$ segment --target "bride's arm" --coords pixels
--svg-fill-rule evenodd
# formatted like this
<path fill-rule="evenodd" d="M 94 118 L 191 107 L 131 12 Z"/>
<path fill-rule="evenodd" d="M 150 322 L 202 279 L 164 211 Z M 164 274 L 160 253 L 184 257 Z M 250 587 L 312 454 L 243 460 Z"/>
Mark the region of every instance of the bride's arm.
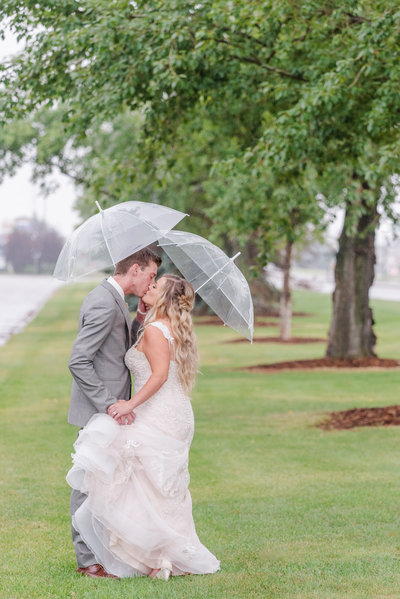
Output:
<path fill-rule="evenodd" d="M 145 330 L 141 345 L 143 351 L 150 365 L 152 371 L 151 375 L 143 387 L 128 401 L 121 400 L 109 407 L 108 410 L 109 415 L 116 419 L 127 414 L 146 401 L 159 390 L 162 385 L 167 381 L 170 361 L 170 352 L 169 345 L 167 340 L 159 329 L 149 325 Z"/>

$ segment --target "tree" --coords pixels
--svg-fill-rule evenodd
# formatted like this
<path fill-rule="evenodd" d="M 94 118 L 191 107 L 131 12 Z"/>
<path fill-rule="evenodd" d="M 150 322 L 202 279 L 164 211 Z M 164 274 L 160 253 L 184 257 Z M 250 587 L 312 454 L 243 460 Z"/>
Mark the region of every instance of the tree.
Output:
<path fill-rule="evenodd" d="M 1 110 L 4 119 L 23 116 L 44 105 L 52 107 L 61 101 L 65 107 L 65 122 L 71 134 L 81 139 L 126 108 L 144 111 L 145 148 L 158 155 L 171 143 L 178 128 L 188 123 L 195 110 L 205 110 L 211 122 L 236 128 L 236 144 L 230 150 L 242 174 L 250 158 L 273 179 L 293 180 L 313 198 L 322 192 L 328 204 L 346 206 L 346 220 L 342 251 L 346 254 L 351 246 L 345 240 L 353 239 L 354 256 L 370 252 L 379 210 L 390 212 L 390 194 L 382 197 L 380 190 L 397 166 L 400 97 L 397 91 L 400 68 L 396 58 L 399 36 L 397 7 L 378 0 L 318 3 L 313 0 L 297 3 L 290 1 L 205 1 L 200 3 L 171 0 L 132 3 L 125 0 L 93 0 L 33 3 L 27 0 L 3 0 L 0 13 L 27 44 L 22 56 L 3 68 L 4 91 Z M 335 293 L 332 337 L 355 337 L 351 343 L 334 343 L 346 355 L 367 355 L 373 353 L 372 321 L 368 301 L 368 286 L 372 277 L 364 276 L 364 284 L 356 284 L 342 309 L 343 292 Z M 347 309 L 347 319 L 361 324 L 350 330 L 336 314 Z M 337 270 L 337 291 L 347 286 L 343 271 Z M 220 156 L 216 165 L 228 158 Z"/>
<path fill-rule="evenodd" d="M 245 239 L 249 229 L 253 232 L 253 242 L 258 249 L 256 263 L 260 269 L 270 260 L 275 262 L 283 271 L 283 288 L 280 300 L 280 337 L 285 340 L 289 340 L 291 335 L 291 301 L 290 272 L 292 263 L 293 247 L 313 229 L 322 231 L 327 224 L 322 206 L 303 185 L 303 178 L 296 173 L 289 177 L 281 176 L 266 169 L 264 165 L 253 161 L 249 156 L 242 171 L 242 161 L 229 160 L 221 164 L 208 184 L 209 191 L 214 197 L 214 205 L 212 210 L 215 226 L 223 229 L 227 226 L 238 239 Z"/>
<path fill-rule="evenodd" d="M 231 154 L 231 148 L 237 143 L 231 137 L 231 124 L 221 127 L 211 122 L 201 110 L 196 110 L 190 119 L 178 127 L 172 140 L 163 143 L 162 150 L 154 152 L 153 146 L 147 148 L 148 142 L 143 133 L 143 114 L 136 112 L 124 111 L 98 129 L 89 132 L 84 140 L 79 140 L 63 128 L 62 119 L 65 112 L 62 105 L 55 110 L 42 110 L 35 113 L 29 123 L 12 123 L 3 129 L 3 143 L 0 137 L 0 174 L 9 172 L 9 145 L 15 154 L 13 162 L 15 168 L 34 158 L 33 171 L 35 180 L 41 181 L 46 192 L 46 184 L 54 169 L 70 177 L 77 186 L 79 195 L 77 205 L 83 218 L 89 217 L 96 209 L 95 201 L 99 200 L 103 208 L 118 202 L 134 199 L 162 203 L 191 214 L 185 222 L 185 228 L 209 238 L 211 233 L 215 242 L 223 246 L 228 253 L 236 253 L 239 248 L 232 237 L 235 232 L 231 231 L 230 236 L 213 225 L 212 217 L 207 213 L 215 203 L 214 197 L 207 190 L 207 183 L 213 162 Z M 264 276 L 256 278 L 251 270 L 256 254 L 253 241 L 243 240 L 241 267 L 250 280 L 256 312 L 263 313 L 271 309 L 271 302 L 276 300 L 276 292 L 267 283 Z M 13 139 L 13 131 L 18 133 L 22 128 L 26 133 Z"/>
<path fill-rule="evenodd" d="M 33 241 L 31 235 L 27 235 L 26 231 L 14 229 L 8 238 L 5 244 L 5 257 L 7 262 L 10 263 L 15 273 L 22 273 L 26 270 L 28 266 L 33 265 L 33 256 L 34 252 Z"/>
<path fill-rule="evenodd" d="M 12 231 L 7 237 L 4 245 L 6 261 L 11 264 L 15 273 L 32 272 L 51 272 L 53 269 L 65 240 L 60 236 L 56 230 L 42 222 L 35 219 L 25 219 L 21 226 L 20 222 L 16 221 Z"/>

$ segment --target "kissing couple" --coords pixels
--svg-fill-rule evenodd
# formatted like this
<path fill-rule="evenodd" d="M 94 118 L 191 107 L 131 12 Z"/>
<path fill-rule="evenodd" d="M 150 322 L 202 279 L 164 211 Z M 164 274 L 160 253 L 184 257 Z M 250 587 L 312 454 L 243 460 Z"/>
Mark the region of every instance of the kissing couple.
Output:
<path fill-rule="evenodd" d="M 199 541 L 193 521 L 188 469 L 189 451 L 194 431 L 194 419 L 189 394 L 194 384 L 198 366 L 198 355 L 191 314 L 195 298 L 194 288 L 187 280 L 168 273 L 156 279 L 161 260 L 150 248 L 144 248 L 116 264 L 114 273 L 89 293 L 81 307 L 78 333 L 72 349 L 69 366 L 73 379 L 68 422 L 80 428 L 67 481 L 72 488 L 71 499 L 72 535 L 79 573 L 94 578 L 146 576 L 168 580 L 170 576 L 213 573 L 219 569 L 219 560 Z M 140 298 L 137 314 L 132 323 L 125 299 L 131 293 Z M 134 379 L 134 389 L 131 393 L 131 373 Z"/>

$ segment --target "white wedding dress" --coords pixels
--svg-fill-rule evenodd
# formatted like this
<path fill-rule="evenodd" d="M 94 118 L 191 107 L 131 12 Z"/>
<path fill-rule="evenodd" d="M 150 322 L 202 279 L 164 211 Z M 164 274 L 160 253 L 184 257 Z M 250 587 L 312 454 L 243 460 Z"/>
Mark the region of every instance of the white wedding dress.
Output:
<path fill-rule="evenodd" d="M 67 476 L 68 483 L 88 496 L 73 517 L 73 524 L 106 571 L 119 577 L 146 575 L 158 568 L 170 570 L 173 575 L 215 573 L 219 568 L 219 561 L 198 539 L 193 521 L 191 498 L 189 490 L 188 456 L 194 430 L 193 412 L 189 398 L 184 392 L 178 376 L 176 361 L 171 360 L 167 381 L 152 397 L 135 409 L 136 419 L 132 425 L 120 426 L 108 414 L 95 414 L 81 432 L 74 446 L 73 465 Z M 132 347 L 125 356 L 126 365 L 133 372 L 136 392 L 142 387 L 151 375 L 151 369 L 145 354 Z M 162 322 L 151 323 L 160 329 L 173 348 L 173 342 L 168 329 Z"/>

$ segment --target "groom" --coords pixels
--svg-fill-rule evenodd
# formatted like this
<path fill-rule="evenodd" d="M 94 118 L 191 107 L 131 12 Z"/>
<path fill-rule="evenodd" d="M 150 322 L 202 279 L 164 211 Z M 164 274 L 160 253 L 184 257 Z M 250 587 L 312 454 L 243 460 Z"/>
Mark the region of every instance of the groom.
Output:
<path fill-rule="evenodd" d="M 83 302 L 80 313 L 78 334 L 72 349 L 69 365 L 73 378 L 68 422 L 83 428 L 95 413 L 106 413 L 108 406 L 120 399 L 129 400 L 131 393 L 131 382 L 130 373 L 124 362 L 125 353 L 132 346 L 132 335 L 135 336 L 142 320 L 140 312 L 132 323 L 124 297 L 130 293 L 142 298 L 156 277 L 158 267 L 161 263 L 160 257 L 147 247 L 116 264 L 114 274 L 91 291 Z M 72 537 L 77 559 L 78 572 L 91 577 L 112 577 L 97 563 L 96 559 L 72 525 Z M 71 491 L 71 518 L 87 497 L 76 490 Z M 131 424 L 135 416 L 129 415 L 119 421 L 119 424 Z"/>

